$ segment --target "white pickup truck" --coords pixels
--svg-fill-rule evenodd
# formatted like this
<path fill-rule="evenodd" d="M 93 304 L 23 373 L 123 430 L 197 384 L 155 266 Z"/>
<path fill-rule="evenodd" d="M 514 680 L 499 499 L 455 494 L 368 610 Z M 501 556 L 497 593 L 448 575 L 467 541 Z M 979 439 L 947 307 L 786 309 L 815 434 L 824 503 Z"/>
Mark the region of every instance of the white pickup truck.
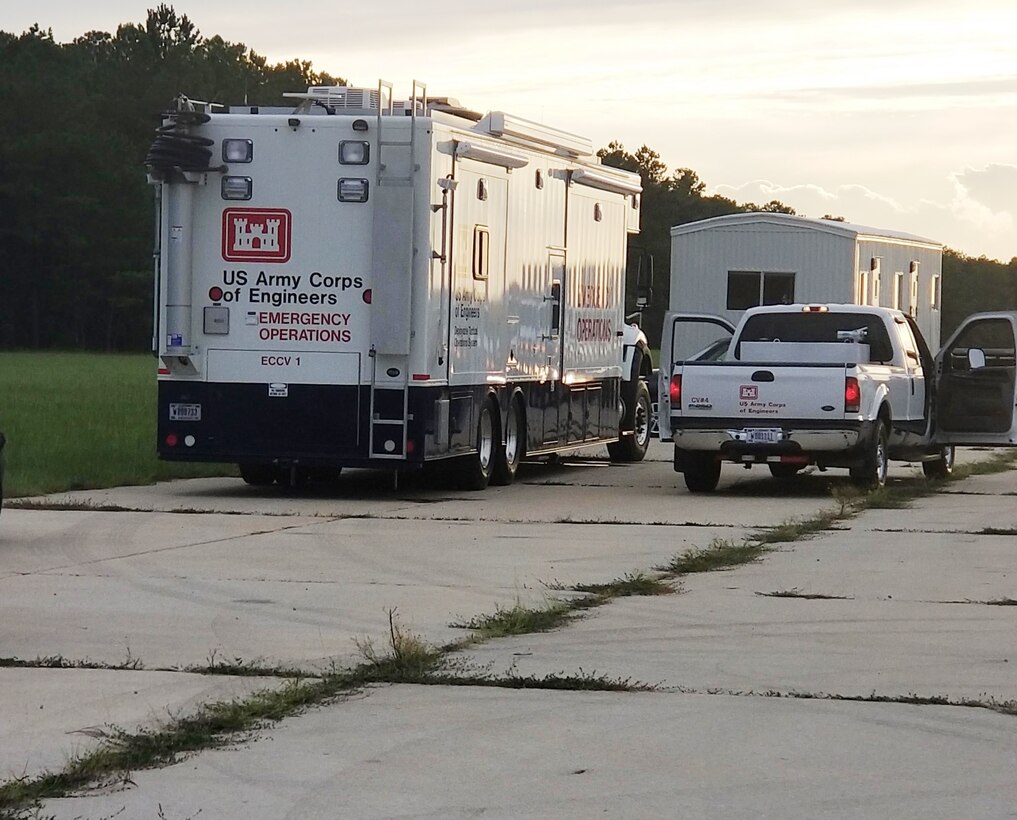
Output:
<path fill-rule="evenodd" d="M 665 318 L 661 355 L 658 422 L 661 440 L 674 442 L 674 466 L 691 492 L 709 492 L 716 489 L 723 460 L 748 466 L 765 463 L 774 477 L 787 478 L 809 465 L 848 468 L 856 483 L 870 488 L 884 485 L 889 460 L 921 461 L 927 477 L 945 477 L 952 469 L 954 445 L 1014 446 L 1017 442 L 1015 363 L 1016 312 L 978 313 L 965 320 L 934 359 L 913 318 L 897 310 L 874 306 L 794 304 L 748 309 L 736 329 L 719 317 L 669 313 Z M 714 360 L 695 353 L 716 346 L 720 333 L 733 333 L 725 354 Z"/>

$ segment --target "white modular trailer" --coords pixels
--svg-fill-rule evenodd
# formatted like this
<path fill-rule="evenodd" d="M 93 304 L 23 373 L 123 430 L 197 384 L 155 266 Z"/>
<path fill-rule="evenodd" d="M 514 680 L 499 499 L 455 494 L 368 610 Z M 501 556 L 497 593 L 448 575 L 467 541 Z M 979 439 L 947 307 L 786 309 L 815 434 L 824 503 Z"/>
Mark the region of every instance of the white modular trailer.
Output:
<path fill-rule="evenodd" d="M 905 233 L 835 221 L 764 212 L 748 212 L 718 217 L 671 227 L 670 311 L 718 314 L 736 324 L 745 309 L 759 305 L 787 303 L 844 303 L 883 306 L 899 309 L 913 316 L 934 351 L 940 346 L 942 244 Z"/>
<path fill-rule="evenodd" d="M 601 166 L 588 139 L 497 112 L 481 117 L 450 102 L 429 102 L 416 83 L 412 100 L 392 105 L 384 83 L 377 90 L 310 88 L 294 111 L 246 109 L 207 113 L 182 100 L 167 116 L 146 162 L 158 194 L 156 348 L 160 358 L 158 447 L 162 459 L 235 462 L 254 484 L 351 465 L 404 469 L 451 458 L 471 485 L 511 481 L 520 458 L 606 441 L 618 458 L 641 458 L 648 442 L 649 400 L 642 382 L 650 371 L 644 335 L 624 322 L 627 235 L 638 230 L 640 181 L 635 174 Z"/>

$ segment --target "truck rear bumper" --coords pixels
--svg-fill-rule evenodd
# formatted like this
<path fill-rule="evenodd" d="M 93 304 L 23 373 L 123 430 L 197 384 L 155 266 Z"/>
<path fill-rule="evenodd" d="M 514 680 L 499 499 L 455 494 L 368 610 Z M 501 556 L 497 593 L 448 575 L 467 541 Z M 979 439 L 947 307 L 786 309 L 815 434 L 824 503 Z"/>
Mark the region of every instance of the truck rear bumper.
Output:
<path fill-rule="evenodd" d="M 820 450 L 842 450 L 852 448 L 858 444 L 861 433 L 859 429 L 815 430 L 782 430 L 783 439 L 779 443 L 769 444 L 751 444 L 747 442 L 744 430 L 726 429 L 700 430 L 676 431 L 673 435 L 675 445 L 681 449 L 698 450 L 756 450 L 797 452 Z"/>
<path fill-rule="evenodd" d="M 792 424 L 779 428 L 779 440 L 772 442 L 759 442 L 751 440 L 749 429 L 732 426 L 672 430 L 676 454 L 689 451 L 714 452 L 723 460 L 743 463 L 788 461 L 805 464 L 816 463 L 833 466 L 847 466 L 860 459 L 864 454 L 874 432 L 874 422 L 848 422 L 835 428 L 815 429 Z"/>

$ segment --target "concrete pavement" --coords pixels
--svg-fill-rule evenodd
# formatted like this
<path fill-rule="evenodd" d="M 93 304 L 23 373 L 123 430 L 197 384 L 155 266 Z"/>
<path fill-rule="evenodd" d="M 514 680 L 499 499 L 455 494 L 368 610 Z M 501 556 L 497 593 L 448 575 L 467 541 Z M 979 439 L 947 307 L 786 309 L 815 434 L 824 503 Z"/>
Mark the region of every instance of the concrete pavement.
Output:
<path fill-rule="evenodd" d="M 209 817 L 537 816 L 587 816 L 596 807 L 608 816 L 957 816 L 960 805 L 981 809 L 968 816 L 1007 816 L 1004 807 L 1017 808 L 1015 718 L 979 709 L 772 699 L 732 694 L 772 690 L 856 697 L 871 695 L 1017 699 L 1017 608 L 987 603 L 1017 596 L 1013 536 L 974 534 L 1012 525 L 1017 472 L 968 480 L 907 510 L 872 510 L 813 540 L 784 545 L 757 564 L 685 579 L 683 595 L 619 600 L 558 632 L 495 641 L 463 655 L 470 664 L 522 674 L 595 673 L 661 685 L 668 691 L 649 693 L 495 692 L 455 687 L 383 687 L 268 728 L 248 749 L 202 753 L 186 764 L 132 776 L 136 789 L 47 804 L 58 817 L 103 817 L 125 806 L 124 816 Z M 317 669 L 358 659 L 354 639 L 384 640 L 390 608 L 410 630 L 439 645 L 463 633 L 449 624 L 556 594 L 548 584 L 600 583 L 667 562 L 676 552 L 836 507 L 825 476 L 779 485 L 761 472 L 726 468 L 717 496 L 689 496 L 661 446 L 647 463 L 616 468 L 591 458 L 554 468 L 529 468 L 515 486 L 466 495 L 362 473 L 327 491 L 259 490 L 219 479 L 68 494 L 53 502 L 124 507 L 141 512 L 6 510 L 0 525 L 0 590 L 5 614 L 0 657 L 88 659 L 116 665 L 134 657 L 145 670 L 104 670 L 0 669 L 0 686 L 17 693 L 18 732 L 0 729 L 3 776 L 33 775 L 89 745 L 65 734 L 94 721 L 85 693 L 99 693 L 103 719 L 128 730 L 152 720 L 124 695 L 126 675 L 171 676 L 159 696 L 178 714 L 201 699 L 191 675 L 153 671 L 237 660 Z M 69 708 L 51 722 L 31 720 L 34 696 L 64 688 Z M 250 683 L 220 675 L 203 678 L 210 698 Z M 585 766 L 563 753 L 555 738 L 594 758 Z M 892 771 L 911 748 L 906 778 Z"/>

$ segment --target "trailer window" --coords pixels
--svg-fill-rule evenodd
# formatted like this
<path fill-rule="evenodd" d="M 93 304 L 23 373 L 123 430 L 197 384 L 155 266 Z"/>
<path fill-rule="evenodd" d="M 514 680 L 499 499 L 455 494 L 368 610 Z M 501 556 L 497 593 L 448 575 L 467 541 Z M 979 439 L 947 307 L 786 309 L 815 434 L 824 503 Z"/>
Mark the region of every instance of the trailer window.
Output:
<path fill-rule="evenodd" d="M 472 271 L 474 279 L 483 280 L 488 279 L 489 265 L 489 250 L 490 246 L 489 229 L 485 226 L 477 225 L 474 230 L 473 243 L 473 252 L 472 256 L 473 262 Z"/>
<path fill-rule="evenodd" d="M 795 273 L 786 272 L 728 271 L 727 296 L 727 310 L 742 310 L 760 305 L 789 304 L 794 302 L 794 291 Z"/>

